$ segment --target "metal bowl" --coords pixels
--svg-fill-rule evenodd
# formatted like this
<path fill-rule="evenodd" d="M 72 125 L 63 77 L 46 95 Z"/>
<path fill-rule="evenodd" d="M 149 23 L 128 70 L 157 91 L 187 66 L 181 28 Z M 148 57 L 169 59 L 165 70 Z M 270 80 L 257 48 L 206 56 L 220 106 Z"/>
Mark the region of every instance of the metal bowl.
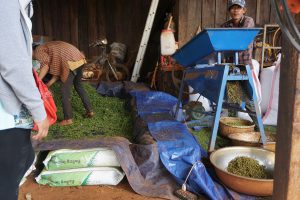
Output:
<path fill-rule="evenodd" d="M 246 132 L 244 133 L 233 133 L 228 135 L 228 137 L 231 141 L 233 146 L 250 146 L 257 147 L 261 146 L 260 139 L 260 132 Z M 265 135 L 266 133 L 267 142 L 273 142 L 276 140 L 274 135 L 270 133 L 266 132 Z"/>
<path fill-rule="evenodd" d="M 260 165 L 264 165 L 268 173 L 273 174 L 275 159 L 275 153 L 270 151 L 258 148 L 252 147 L 228 147 L 217 150 L 210 155 L 210 160 L 215 169 L 217 175 L 222 182 L 228 187 L 238 192 L 250 195 L 259 196 L 268 196 L 272 195 L 273 191 L 273 179 L 257 179 L 240 176 L 232 174 L 227 171 L 227 167 L 230 161 L 239 156 L 243 156 L 252 158 L 258 161 Z"/>

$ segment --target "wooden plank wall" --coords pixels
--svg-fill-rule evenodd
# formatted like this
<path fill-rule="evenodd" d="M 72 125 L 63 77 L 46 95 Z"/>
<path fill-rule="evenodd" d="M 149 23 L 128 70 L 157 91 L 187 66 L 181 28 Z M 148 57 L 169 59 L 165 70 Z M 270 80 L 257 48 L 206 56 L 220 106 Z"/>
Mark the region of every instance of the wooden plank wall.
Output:
<path fill-rule="evenodd" d="M 69 42 L 73 44 L 90 56 L 97 55 L 98 51 L 97 49 L 88 48 L 89 43 L 101 37 L 107 37 L 109 42 L 115 41 L 124 43 L 129 46 L 135 46 L 140 41 L 136 37 L 132 37 L 142 33 L 148 9 L 150 4 L 150 0 L 141 3 L 137 0 L 134 3 L 138 5 L 127 6 L 127 0 L 43 0 L 37 0 L 35 3 L 35 14 L 33 20 L 33 34 L 52 36 L 51 37 L 56 40 L 61 40 Z"/>
<path fill-rule="evenodd" d="M 107 37 L 109 42 L 113 42 L 113 41 L 125 43 L 133 51 L 137 51 L 143 31 L 150 6 L 151 0 L 82 0 L 36 0 L 34 3 L 34 7 L 35 13 L 33 19 L 33 34 L 50 36 L 56 40 L 61 40 L 69 42 L 73 44 L 90 56 L 97 55 L 98 50 L 88 48 L 88 44 L 98 38 L 105 36 Z M 168 7 L 173 5 L 171 0 L 165 0 L 160 2 L 157 22 L 164 21 L 164 13 L 169 9 Z M 158 23 L 157 27 L 161 29 L 162 23 Z"/>
<path fill-rule="evenodd" d="M 179 46 L 181 46 L 191 39 L 195 34 L 199 26 L 203 29 L 204 28 L 208 28 L 219 27 L 223 23 L 229 18 L 227 10 L 227 0 L 177 0 L 178 12 L 178 27 L 179 31 L 178 34 L 179 42 Z M 257 27 L 263 27 L 264 24 L 273 23 L 275 22 L 271 9 L 270 0 L 246 0 L 247 6 L 247 15 L 252 17 L 255 21 Z"/>

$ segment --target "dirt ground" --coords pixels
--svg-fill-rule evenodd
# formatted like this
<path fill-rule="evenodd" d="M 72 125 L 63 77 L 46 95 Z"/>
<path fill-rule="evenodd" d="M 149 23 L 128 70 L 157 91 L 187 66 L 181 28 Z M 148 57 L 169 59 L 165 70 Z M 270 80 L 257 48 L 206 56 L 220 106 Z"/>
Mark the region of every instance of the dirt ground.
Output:
<path fill-rule="evenodd" d="M 126 178 L 117 186 L 90 186 L 68 187 L 52 187 L 40 185 L 36 183 L 33 176 L 31 176 L 27 178 L 27 180 L 21 187 L 19 193 L 19 200 L 26 200 L 25 196 L 26 196 L 29 192 L 31 196 L 31 200 L 163 200 L 159 198 L 151 198 L 142 196 L 134 192 L 131 188 Z"/>

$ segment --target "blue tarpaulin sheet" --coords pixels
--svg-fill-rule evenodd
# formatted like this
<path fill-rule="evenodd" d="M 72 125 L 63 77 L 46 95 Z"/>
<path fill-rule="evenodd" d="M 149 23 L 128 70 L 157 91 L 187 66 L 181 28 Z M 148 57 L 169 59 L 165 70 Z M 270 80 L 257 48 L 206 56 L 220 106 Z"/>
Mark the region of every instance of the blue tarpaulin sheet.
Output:
<path fill-rule="evenodd" d="M 197 194 L 204 194 L 211 199 L 221 200 L 228 199 L 255 199 L 251 197 L 238 194 L 228 189 L 214 180 L 207 171 L 204 165 L 201 161 L 202 156 L 207 157 L 207 154 L 204 150 L 198 143 L 191 133 L 190 134 L 186 126 L 180 122 L 174 121 L 161 121 L 163 122 L 148 123 L 148 127 L 151 134 L 157 143 L 161 161 L 168 170 L 176 179 L 179 184 L 182 184 L 186 178 L 192 166 L 196 164 L 187 182 L 189 190 Z"/>
<path fill-rule="evenodd" d="M 177 102 L 177 98 L 169 94 L 163 92 L 147 91 L 144 91 L 140 92 L 133 92 L 130 94 L 136 98 L 136 102 L 138 113 L 138 115 L 143 117 L 145 115 L 149 114 L 166 113 L 170 113 Z"/>
<path fill-rule="evenodd" d="M 241 195 L 228 189 L 216 181 L 210 175 L 201 161 L 201 158 L 207 156 L 206 152 L 199 144 L 192 134 L 190 134 L 186 125 L 174 120 L 164 120 L 166 121 L 148 122 L 148 128 L 153 138 L 157 141 L 158 149 L 162 163 L 173 176 L 179 184 L 183 183 L 193 165 L 195 166 L 188 180 L 187 189 L 197 194 L 204 194 L 211 199 L 217 200 L 232 199 L 250 200 L 256 198 L 249 196 Z M 138 93 L 133 94 L 136 98 L 137 107 L 142 109 L 140 113 L 143 114 L 151 115 L 151 110 L 153 110 L 153 114 L 163 111 L 164 112 L 170 112 L 175 103 L 176 105 L 176 99 L 170 97 L 170 95 L 160 92 L 152 92 L 144 93 L 146 92 Z M 158 105 L 154 103 L 158 100 Z M 160 105 L 164 105 L 161 108 Z M 145 107 L 152 106 L 149 108 Z"/>

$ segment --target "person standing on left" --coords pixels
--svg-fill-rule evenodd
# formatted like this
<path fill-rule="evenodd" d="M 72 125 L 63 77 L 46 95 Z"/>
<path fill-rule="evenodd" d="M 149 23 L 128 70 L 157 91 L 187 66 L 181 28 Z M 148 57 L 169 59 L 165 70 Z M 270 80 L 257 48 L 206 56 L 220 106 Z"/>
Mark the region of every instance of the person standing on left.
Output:
<path fill-rule="evenodd" d="M 1 29 L 0 34 L 0 199 L 11 200 L 17 200 L 20 181 L 34 160 L 34 153 L 31 142 L 31 130 L 35 121 L 38 127 L 38 133 L 32 137 L 35 140 L 40 140 L 48 135 L 49 124 L 42 99 L 35 82 L 32 71 L 32 47 L 31 22 L 29 17 L 33 12 L 30 0 L 0 0 L 0 25 Z"/>

